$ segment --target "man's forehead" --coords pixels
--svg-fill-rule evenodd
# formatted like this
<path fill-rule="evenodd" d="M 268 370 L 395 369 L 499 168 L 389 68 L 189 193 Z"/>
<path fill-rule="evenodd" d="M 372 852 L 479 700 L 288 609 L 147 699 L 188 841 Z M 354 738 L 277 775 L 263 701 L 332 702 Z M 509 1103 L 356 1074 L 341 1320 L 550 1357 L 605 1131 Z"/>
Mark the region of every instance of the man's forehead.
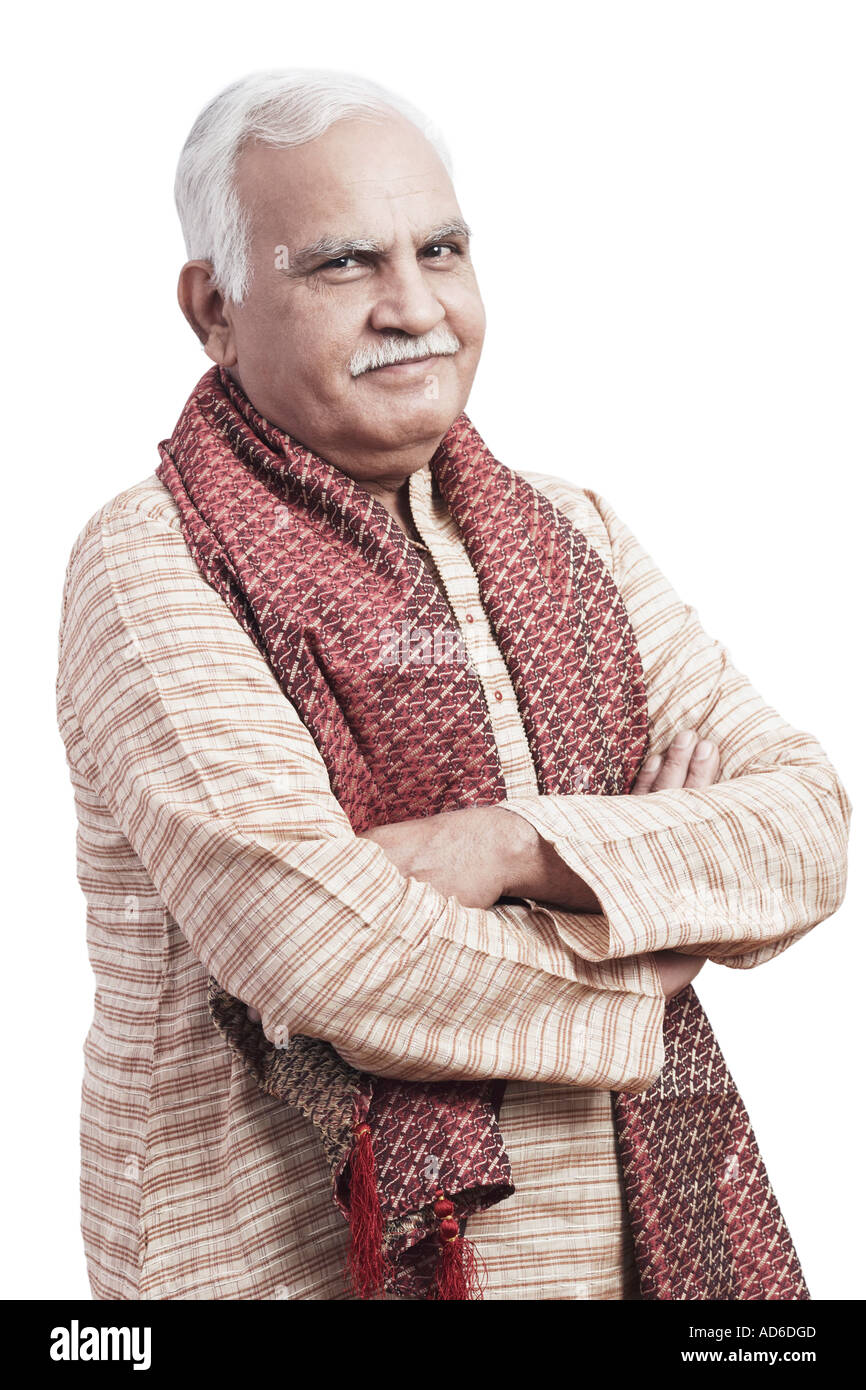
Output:
<path fill-rule="evenodd" d="M 384 142 L 388 148 L 377 148 L 373 126 L 360 140 L 328 142 L 328 134 L 300 147 L 276 147 L 254 142 L 242 151 L 236 167 L 236 187 L 242 202 L 257 222 L 279 218 L 283 231 L 300 245 L 322 237 L 382 237 L 397 219 L 420 235 L 437 225 L 460 221 L 460 212 L 449 175 L 431 145 L 416 131 L 410 140 Z"/>

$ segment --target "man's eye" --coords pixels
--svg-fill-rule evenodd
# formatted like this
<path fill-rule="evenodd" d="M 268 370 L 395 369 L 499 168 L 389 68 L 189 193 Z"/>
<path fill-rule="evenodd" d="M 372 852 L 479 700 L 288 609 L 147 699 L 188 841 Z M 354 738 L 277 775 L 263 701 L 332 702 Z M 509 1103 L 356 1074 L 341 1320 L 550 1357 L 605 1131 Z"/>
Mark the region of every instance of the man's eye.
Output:
<path fill-rule="evenodd" d="M 451 254 L 459 254 L 458 248 L 450 244 L 437 243 L 425 249 L 428 255 L 431 252 L 443 252 L 447 254 L 443 255 L 438 255 L 433 258 L 439 260 L 449 259 Z"/>
<path fill-rule="evenodd" d="M 355 257 L 347 254 L 343 256 L 334 258 L 324 263 L 319 269 L 323 269 L 334 268 L 339 269 L 348 268 L 347 263 L 352 263 L 359 264 Z"/>

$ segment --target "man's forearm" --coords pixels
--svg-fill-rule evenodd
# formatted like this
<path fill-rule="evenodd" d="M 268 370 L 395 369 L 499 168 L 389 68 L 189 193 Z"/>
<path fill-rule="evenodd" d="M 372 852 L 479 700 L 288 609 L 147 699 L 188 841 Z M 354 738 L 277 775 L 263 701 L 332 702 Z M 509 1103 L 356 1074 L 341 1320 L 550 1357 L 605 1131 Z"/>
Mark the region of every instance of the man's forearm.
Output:
<path fill-rule="evenodd" d="M 524 818 L 498 805 L 460 809 L 386 825 L 364 832 L 362 837 L 375 841 L 404 875 L 432 885 L 446 897 L 456 897 L 463 906 L 489 908 L 504 897 L 523 897 L 552 903 L 573 911 L 600 911 L 598 900 L 581 877 L 571 870 L 544 839 Z"/>

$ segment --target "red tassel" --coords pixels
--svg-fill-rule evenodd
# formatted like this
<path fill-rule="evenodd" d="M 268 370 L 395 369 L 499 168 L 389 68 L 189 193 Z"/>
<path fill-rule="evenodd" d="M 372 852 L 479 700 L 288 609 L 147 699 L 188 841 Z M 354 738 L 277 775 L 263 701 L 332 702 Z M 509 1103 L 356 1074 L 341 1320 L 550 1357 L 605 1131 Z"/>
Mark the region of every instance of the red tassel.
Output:
<path fill-rule="evenodd" d="M 483 1293 L 483 1266 L 472 1242 L 459 1235 L 459 1223 L 453 1218 L 454 1206 L 440 1191 L 434 1204 L 434 1212 L 440 1219 L 439 1233 L 440 1255 L 437 1266 L 432 1297 L 440 1301 L 462 1301 L 481 1300 Z"/>
<path fill-rule="evenodd" d="M 364 1123 L 355 1127 L 356 1140 L 350 1160 L 349 1213 L 350 1236 L 349 1263 L 350 1276 L 358 1297 L 364 1299 L 374 1297 L 384 1290 L 383 1221 L 377 1186 L 370 1127 Z"/>
<path fill-rule="evenodd" d="M 444 1301 L 461 1301 L 482 1299 L 483 1287 L 478 1256 L 472 1243 L 459 1235 L 442 1243 L 439 1262 L 437 1266 L 434 1298 Z"/>

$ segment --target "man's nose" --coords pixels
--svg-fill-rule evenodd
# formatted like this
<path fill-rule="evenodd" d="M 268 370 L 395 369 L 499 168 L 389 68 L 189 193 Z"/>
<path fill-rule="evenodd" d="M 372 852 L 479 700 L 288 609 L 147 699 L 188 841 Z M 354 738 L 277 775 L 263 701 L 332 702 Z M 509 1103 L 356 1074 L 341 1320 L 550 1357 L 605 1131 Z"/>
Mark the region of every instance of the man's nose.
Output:
<path fill-rule="evenodd" d="M 380 332 L 401 331 L 412 336 L 419 336 L 430 331 L 446 317 L 446 312 L 423 270 L 414 259 L 408 263 L 394 264 L 382 273 L 378 288 L 379 292 L 370 317 L 371 327 Z"/>

